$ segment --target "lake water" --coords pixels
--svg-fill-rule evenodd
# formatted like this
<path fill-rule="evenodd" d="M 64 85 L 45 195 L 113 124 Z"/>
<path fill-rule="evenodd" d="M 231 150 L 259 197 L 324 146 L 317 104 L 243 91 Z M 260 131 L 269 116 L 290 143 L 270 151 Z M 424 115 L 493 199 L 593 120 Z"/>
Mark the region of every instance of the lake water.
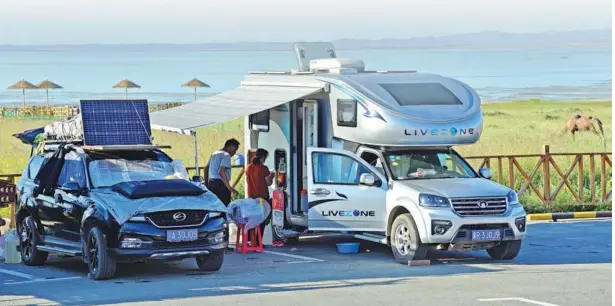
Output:
<path fill-rule="evenodd" d="M 21 91 L 10 91 L 5 88 L 23 78 L 35 84 L 46 78 L 62 85 L 65 89 L 50 91 L 50 102 L 56 104 L 77 103 L 78 99 L 124 97 L 123 90 L 110 88 L 121 79 L 127 78 L 141 85 L 141 89 L 129 90 L 129 97 L 148 99 L 152 102 L 193 101 L 193 89 L 179 87 L 183 83 L 197 76 L 213 88 L 199 90 L 203 96 L 237 87 L 246 72 L 270 69 L 296 69 L 296 61 L 292 51 L 181 51 L 158 50 L 154 47 L 147 51 L 132 51 L 128 50 L 98 51 L 71 50 L 55 51 L 0 51 L 0 104 L 12 104 L 21 103 Z M 507 101 L 521 99 L 547 99 L 562 100 L 611 99 L 611 46 L 598 46 L 593 47 L 564 47 L 552 49 L 478 50 L 338 50 L 338 57 L 362 58 L 369 70 L 415 70 L 451 76 L 465 82 L 476 89 L 485 101 Z M 44 91 L 26 91 L 27 104 L 44 104 Z"/>

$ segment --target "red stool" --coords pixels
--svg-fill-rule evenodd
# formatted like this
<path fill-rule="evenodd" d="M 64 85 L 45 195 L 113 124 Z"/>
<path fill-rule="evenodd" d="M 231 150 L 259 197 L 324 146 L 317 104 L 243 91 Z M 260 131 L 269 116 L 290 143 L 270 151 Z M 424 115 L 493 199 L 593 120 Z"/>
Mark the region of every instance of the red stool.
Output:
<path fill-rule="evenodd" d="M 245 254 L 250 251 L 264 252 L 262 241 L 262 234 L 259 226 L 251 230 L 245 231 L 245 225 L 238 225 L 238 230 L 236 240 L 236 252 L 239 253 Z M 241 238 L 241 245 L 240 242 L 240 236 Z"/>

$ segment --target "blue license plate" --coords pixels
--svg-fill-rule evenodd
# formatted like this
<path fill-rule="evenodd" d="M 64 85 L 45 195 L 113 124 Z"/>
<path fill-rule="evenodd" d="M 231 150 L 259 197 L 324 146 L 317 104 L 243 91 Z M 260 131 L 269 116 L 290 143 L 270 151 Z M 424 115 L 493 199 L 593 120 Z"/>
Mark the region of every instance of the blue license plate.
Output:
<path fill-rule="evenodd" d="M 472 233 L 472 241 L 497 241 L 501 240 L 501 232 L 500 228 L 495 230 L 473 230 Z"/>
<path fill-rule="evenodd" d="M 168 242 L 179 242 L 196 241 L 198 238 L 198 229 L 183 229 L 181 230 L 168 230 L 166 233 L 166 237 Z"/>

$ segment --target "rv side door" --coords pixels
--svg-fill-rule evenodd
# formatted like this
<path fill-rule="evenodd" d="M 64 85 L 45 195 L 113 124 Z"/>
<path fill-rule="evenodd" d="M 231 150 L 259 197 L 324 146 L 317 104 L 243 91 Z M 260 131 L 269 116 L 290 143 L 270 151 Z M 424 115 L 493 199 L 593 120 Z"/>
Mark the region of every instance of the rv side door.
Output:
<path fill-rule="evenodd" d="M 308 148 L 308 201 L 309 205 L 308 218 L 308 225 L 311 230 L 334 231 L 358 231 L 379 232 L 385 230 L 386 210 L 386 180 L 376 169 L 354 154 L 344 150 L 320 148 Z"/>

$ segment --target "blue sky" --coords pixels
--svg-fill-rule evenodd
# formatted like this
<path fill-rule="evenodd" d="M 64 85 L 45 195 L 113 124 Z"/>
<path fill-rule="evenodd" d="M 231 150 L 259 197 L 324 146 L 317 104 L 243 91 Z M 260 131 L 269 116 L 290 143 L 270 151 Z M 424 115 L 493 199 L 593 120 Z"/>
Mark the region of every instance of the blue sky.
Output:
<path fill-rule="evenodd" d="M 288 0 L 0 0 L 0 44 L 62 44 L 103 43 L 187 43 L 255 41 L 331 40 L 339 38 L 363 38 L 372 39 L 443 35 L 487 31 L 503 31 L 516 33 L 611 28 L 611 0 L 379 0 L 375 1 L 355 0 L 306 0 L 302 1 Z"/>

